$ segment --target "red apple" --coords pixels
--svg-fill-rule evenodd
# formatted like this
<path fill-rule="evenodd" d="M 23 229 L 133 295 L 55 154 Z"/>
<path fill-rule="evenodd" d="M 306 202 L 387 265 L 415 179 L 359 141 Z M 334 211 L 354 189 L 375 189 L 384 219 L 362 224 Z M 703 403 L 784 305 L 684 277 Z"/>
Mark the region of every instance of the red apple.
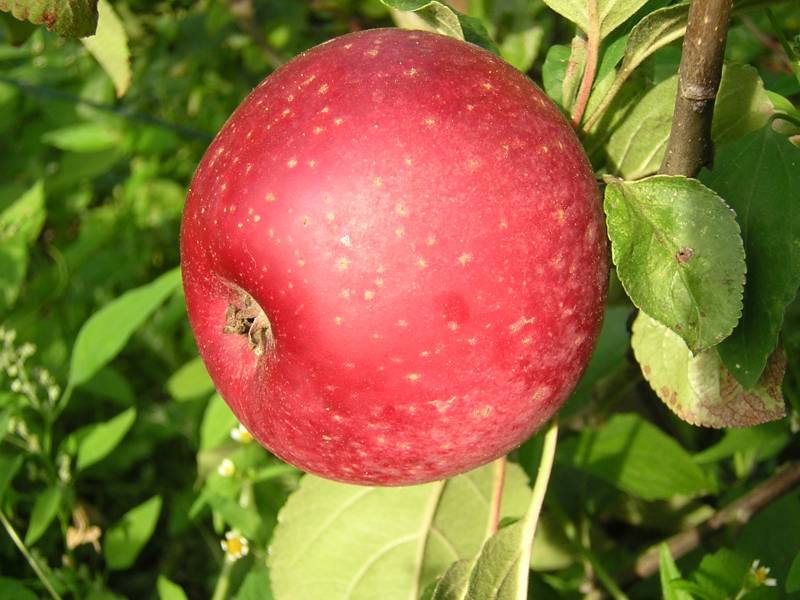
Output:
<path fill-rule="evenodd" d="M 606 239 L 596 184 L 582 146 L 555 105 L 525 76 L 482 48 L 435 34 L 387 29 L 348 34 L 303 53 L 262 82 L 237 109 L 213 142 L 194 176 L 182 223 L 182 267 L 188 313 L 202 357 L 220 393 L 247 429 L 275 455 L 307 471 L 336 480 L 371 485 L 413 484 L 452 476 L 510 452 L 550 418 L 569 396 L 589 358 L 602 318 L 607 276 Z"/>

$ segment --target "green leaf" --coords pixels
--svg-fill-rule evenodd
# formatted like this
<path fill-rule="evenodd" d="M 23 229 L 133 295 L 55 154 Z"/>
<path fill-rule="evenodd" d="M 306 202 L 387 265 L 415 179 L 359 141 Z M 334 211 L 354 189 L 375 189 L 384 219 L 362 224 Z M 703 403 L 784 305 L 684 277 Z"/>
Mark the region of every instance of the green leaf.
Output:
<path fill-rule="evenodd" d="M 45 198 L 43 181 L 39 180 L 29 189 L 0 213 L 0 241 L 4 242 L 12 240 L 19 240 L 29 245 L 37 240 L 44 224 L 46 214 L 45 209 Z"/>
<path fill-rule="evenodd" d="M 2 500 L 4 494 L 23 462 L 23 456 L 19 454 L 12 457 L 0 455 L 0 500 Z"/>
<path fill-rule="evenodd" d="M 712 446 L 695 455 L 695 461 L 702 464 L 715 462 L 729 458 L 738 453 L 753 455 L 755 461 L 761 461 L 776 455 L 790 442 L 791 436 L 784 422 L 772 422 L 756 426 L 739 429 L 731 429 L 727 430 L 721 440 Z"/>
<path fill-rule="evenodd" d="M 122 22 L 113 9 L 108 0 L 99 0 L 98 9 L 99 17 L 95 35 L 81 39 L 84 45 L 100 64 L 111 79 L 114 84 L 117 97 L 123 96 L 130 85 L 131 81 L 130 52 L 128 46 L 128 38 Z"/>
<path fill-rule="evenodd" d="M 627 78 L 643 61 L 659 49 L 684 36 L 688 15 L 689 2 L 685 2 L 656 10 L 643 17 L 632 29 L 627 41 L 623 60 L 618 77 Z"/>
<path fill-rule="evenodd" d="M 629 111 L 610 136 L 606 149 L 611 170 L 627 180 L 639 179 L 657 172 L 665 152 L 671 128 L 678 83 L 677 75 L 661 82 L 647 91 L 633 109 Z"/>
<path fill-rule="evenodd" d="M 238 530 L 242 535 L 250 540 L 258 540 L 263 537 L 262 532 L 262 520 L 254 507 L 246 508 L 241 506 L 238 501 L 233 498 L 223 496 L 219 494 L 209 493 L 206 499 L 207 503 L 216 511 L 217 511 L 230 528 Z"/>
<path fill-rule="evenodd" d="M 660 581 L 663 600 L 692 600 L 692 596 L 685 592 L 673 589 L 671 585 L 671 581 L 681 578 L 681 574 L 673 558 L 667 545 L 663 542 L 659 548 Z"/>
<path fill-rule="evenodd" d="M 697 569 L 690 578 L 707 597 L 723 599 L 734 598 L 744 585 L 745 579 L 749 571 L 750 565 L 747 560 L 738 554 L 726 548 L 722 548 L 712 554 L 706 554 L 701 561 Z"/>
<path fill-rule="evenodd" d="M 680 417 L 691 424 L 709 427 L 747 427 L 782 418 L 785 412 L 781 389 L 786 360 L 782 349 L 773 353 L 758 385 L 749 390 L 743 389 L 724 366 L 715 348 L 693 355 L 679 336 L 641 311 L 633 325 L 632 345 L 635 357 L 641 366 L 643 374 L 659 397 Z"/>
<path fill-rule="evenodd" d="M 633 414 L 616 415 L 596 431 L 584 431 L 579 438 L 570 438 L 560 445 L 557 461 L 593 475 L 630 494 L 646 500 L 668 499 L 676 495 L 696 496 L 712 491 L 712 484 L 685 449 L 673 439 L 652 424 Z"/>
<path fill-rule="evenodd" d="M 431 31 L 457 39 L 467 41 L 482 47 L 499 55 L 499 50 L 484 26 L 479 20 L 457 12 L 444 3 L 437 0 L 381 0 L 381 2 L 391 9 L 398 25 L 407 29 L 421 29 Z"/>
<path fill-rule="evenodd" d="M 166 385 L 167 390 L 172 398 L 178 401 L 186 401 L 208 395 L 214 391 L 214 385 L 209 376 L 201 359 L 198 356 L 182 366 L 167 380 Z"/>
<path fill-rule="evenodd" d="M 76 465 L 76 470 L 80 471 L 98 462 L 110 454 L 122 440 L 135 422 L 137 414 L 135 408 L 131 407 L 106 422 L 88 426 L 88 430 L 81 437 L 78 447 Z"/>
<path fill-rule="evenodd" d="M 791 593 L 800 592 L 800 551 L 798 551 L 790 567 L 789 573 L 786 582 L 786 592 Z"/>
<path fill-rule="evenodd" d="M 237 426 L 238 422 L 236 417 L 219 394 L 214 394 L 209 401 L 204 414 L 200 430 L 200 445 L 199 450 L 202 451 L 212 448 L 229 439 L 231 429 Z"/>
<path fill-rule="evenodd" d="M 0 247 L 0 313 L 12 307 L 16 303 L 27 272 L 29 256 L 27 245 L 21 240 L 13 240 L 4 243 Z"/>
<path fill-rule="evenodd" d="M 157 589 L 159 597 L 159 600 L 189 600 L 181 587 L 177 584 L 171 581 L 163 575 L 159 575 L 157 582 Z"/>
<path fill-rule="evenodd" d="M 560 106 L 564 107 L 563 83 L 568 66 L 571 54 L 571 50 L 569 46 L 555 44 L 548 49 L 542 69 L 542 78 L 544 90 L 549 97 Z"/>
<path fill-rule="evenodd" d="M 730 64 L 724 66 L 715 104 L 712 129 L 712 138 L 717 145 L 729 144 L 747 134 L 764 127 L 774 111 L 773 105 L 766 93 L 763 83 L 756 69 L 749 65 Z M 718 165 L 718 154 L 715 158 L 715 169 Z"/>
<path fill-rule="evenodd" d="M 73 350 L 70 367 L 69 386 L 74 387 L 88 380 L 120 352 L 130 337 L 180 284 L 180 271 L 176 267 L 150 283 L 127 292 L 104 307 L 90 318 L 82 327 L 77 337 Z"/>
<path fill-rule="evenodd" d="M 601 39 L 606 37 L 614 30 L 632 16 L 645 4 L 648 0 L 597 0 L 597 8 Z M 575 23 L 586 33 L 588 28 L 587 4 L 586 0 L 544 0 L 549 7 L 569 20 Z"/>
<path fill-rule="evenodd" d="M 120 135 L 104 123 L 93 122 L 72 125 L 50 131 L 42 135 L 42 141 L 59 149 L 79 153 L 87 153 L 108 151 L 120 145 Z"/>
<path fill-rule="evenodd" d="M 786 307 L 795 297 L 800 281 L 800 204 L 797 192 L 800 188 L 800 149 L 767 126 L 719 149 L 716 156 L 714 170 L 700 173 L 701 180 L 724 197 L 740 217 L 747 259 L 747 283 L 745 287 L 743 315 L 733 334 L 718 347 L 719 353 L 727 368 L 745 388 L 749 388 L 758 381 L 770 355 L 777 345 Z"/>
<path fill-rule="evenodd" d="M 103 545 L 106 564 L 109 570 L 121 570 L 126 569 L 133 565 L 142 549 L 154 532 L 162 506 L 162 500 L 160 496 L 154 496 L 132 509 L 106 531 Z"/>
<path fill-rule="evenodd" d="M 61 488 L 57 485 L 52 485 L 37 496 L 32 509 L 27 530 L 24 541 L 27 546 L 33 545 L 45 532 L 57 515 L 60 507 L 63 495 Z"/>
<path fill-rule="evenodd" d="M 437 582 L 429 600 L 465 600 L 468 591 L 471 572 L 475 561 L 463 559 L 454 562 Z"/>
<path fill-rule="evenodd" d="M 743 243 L 734 213 L 719 196 L 696 180 L 675 176 L 655 176 L 636 182 L 611 181 L 606 187 L 604 208 L 607 216 L 608 234 L 612 244 L 612 258 L 623 286 L 636 306 L 680 335 L 694 353 L 716 345 L 731 333 L 741 315 L 745 268 Z"/>
<path fill-rule="evenodd" d="M 19 581 L 18 580 L 0 576 L 0 598 L 7 600 L 38 600 L 39 596 L 38 596 Z"/>
<path fill-rule="evenodd" d="M 475 556 L 484 540 L 491 517 L 490 500 L 496 476 L 495 465 L 488 465 L 447 481 L 402 488 L 374 488 L 339 484 L 307 475 L 280 512 L 270 555 L 273 591 L 277 599 L 292 598 L 335 600 L 339 599 L 374 598 L 378 589 L 382 600 L 415 598 L 454 561 Z M 530 492 L 525 474 L 518 465 L 508 464 L 501 513 L 506 516 L 518 516 L 525 512 L 525 505 Z"/>
<path fill-rule="evenodd" d="M 268 570 L 262 564 L 255 564 L 246 575 L 242 584 L 237 593 L 235 600 L 272 600 L 271 584 Z"/>
<path fill-rule="evenodd" d="M 523 519 L 501 529 L 487 541 L 473 565 L 465 600 L 523 600 L 527 599 L 528 579 L 530 566 L 523 547 L 528 541 L 526 534 L 526 521 Z"/>
<path fill-rule="evenodd" d="M 36 25 L 44 25 L 50 30 L 54 30 L 59 36 L 76 38 L 91 35 L 95 30 L 98 18 L 97 7 L 97 0 L 0 0 L 0 11 L 10 12 L 17 19 L 26 20 Z"/>

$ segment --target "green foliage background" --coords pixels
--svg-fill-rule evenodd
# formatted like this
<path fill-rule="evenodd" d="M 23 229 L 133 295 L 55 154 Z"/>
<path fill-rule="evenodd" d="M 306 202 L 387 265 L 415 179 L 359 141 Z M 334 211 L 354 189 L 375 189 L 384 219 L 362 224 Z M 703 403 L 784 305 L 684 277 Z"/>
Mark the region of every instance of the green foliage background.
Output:
<path fill-rule="evenodd" d="M 288 524 L 274 537 L 279 511 L 296 490 L 286 510 L 287 524 L 324 518 L 327 506 L 301 505 L 302 499 L 350 494 L 354 490 L 302 476 L 255 445 L 230 437 L 238 425 L 206 376 L 188 326 L 177 271 L 179 220 L 188 183 L 209 141 L 239 102 L 268 73 L 295 54 L 329 38 L 359 29 L 410 23 L 418 14 L 393 12 L 378 0 L 116 1 L 118 25 L 101 44 L 67 39 L 0 12 L 0 598 L 272 598 L 271 579 L 279 600 L 327 597 L 322 571 L 342 572 L 337 556 L 356 556 L 356 569 L 372 560 L 358 527 L 372 518 L 388 543 L 403 529 L 393 515 L 425 497 L 426 488 L 374 493 L 358 519 L 336 521 L 336 531 L 319 530 L 326 543 L 289 565 L 281 557 L 297 551 L 302 531 Z M 783 465 L 800 461 L 800 305 L 797 300 L 798 173 L 769 171 L 759 176 L 777 178 L 765 227 L 790 230 L 752 249 L 758 231 L 743 227 L 747 256 L 757 257 L 766 271 L 785 259 L 787 269 L 767 277 L 759 290 L 777 297 L 765 315 L 745 303 L 749 330 L 739 332 L 716 352 L 714 365 L 743 356 L 736 335 L 759 338 L 760 366 L 754 373 L 733 373 L 748 391 L 780 336 L 788 361 L 783 387 L 788 417 L 748 429 L 714 430 L 693 427 L 674 415 L 649 388 L 630 350 L 630 330 L 637 308 L 648 312 L 659 299 L 624 295 L 646 279 L 613 281 L 601 342 L 585 377 L 562 413 L 562 436 L 532 561 L 531 597 L 800 598 L 800 493 L 796 487 L 744 524 L 722 527 L 676 564 L 661 553 L 661 577 L 636 578 L 633 562 L 657 542 L 696 526 L 773 475 Z M 623 73 L 618 96 L 584 141 L 598 173 L 634 180 L 655 173 L 668 131 L 680 56 L 680 37 L 668 38 L 654 53 L 624 53 L 632 28 L 644 15 L 672 4 L 663 0 L 642 3 L 632 17 L 606 30 L 589 115 Z M 728 101 L 718 103 L 715 138 L 722 147 L 719 172 L 739 172 L 769 116 L 782 111 L 796 120 L 800 85 L 797 55 L 787 65 L 773 22 L 799 46 L 800 12 L 792 3 L 775 5 L 772 21 L 758 9 L 732 20 L 727 55 Z M 473 18 L 459 23 L 468 38 L 488 33 L 505 59 L 528 73 L 569 113 L 578 81 L 571 81 L 567 65 L 576 28 L 538 0 L 473 0 L 454 4 Z M 542 446 L 538 435 L 511 456 L 504 515 L 518 519 Z M 443 531 L 465 531 L 464 553 L 473 553 L 485 527 L 477 513 L 466 514 L 457 479 L 437 515 Z M 435 553 L 413 586 L 424 588 L 461 554 Z M 232 529 L 249 541 L 249 554 L 228 561 L 219 544 Z M 800 124 L 785 120 L 778 156 L 794 156 Z M 373 587 L 351 597 L 392 598 L 389 566 Z M 777 580 L 777 587 L 758 586 L 751 565 L 758 558 Z M 688 205 L 661 217 L 668 224 L 695 218 Z M 741 255 L 719 249 L 720 262 L 730 255 L 741 275 Z M 713 173 L 700 178 L 727 200 Z M 746 208 L 756 195 L 732 198 L 729 204 Z M 725 338 L 739 314 L 718 325 Z M 473 472 L 473 480 L 491 483 L 490 471 Z M 637 358 L 647 353 L 652 337 L 636 346 Z M 635 198 L 636 185 L 611 185 Z M 699 291 L 713 306 L 716 289 Z M 648 256 L 643 264 L 658 270 L 658 257 Z"/>

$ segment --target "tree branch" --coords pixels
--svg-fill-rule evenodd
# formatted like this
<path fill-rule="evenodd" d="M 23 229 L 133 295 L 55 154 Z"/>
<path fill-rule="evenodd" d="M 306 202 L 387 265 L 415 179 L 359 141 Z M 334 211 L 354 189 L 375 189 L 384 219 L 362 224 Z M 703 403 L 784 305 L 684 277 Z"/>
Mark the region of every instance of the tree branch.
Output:
<path fill-rule="evenodd" d="M 713 145 L 711 137 L 711 127 L 715 100 L 720 80 L 732 0 L 693 0 L 690 7 L 680 66 L 679 85 L 668 146 L 660 171 L 664 174 L 695 176 L 703 166 L 711 165 L 713 157 Z"/>
<path fill-rule="evenodd" d="M 674 559 L 678 559 L 698 547 L 704 538 L 730 524 L 734 523 L 743 524 L 749 521 L 755 513 L 790 490 L 800 482 L 800 462 L 794 462 L 757 487 L 717 512 L 708 519 L 694 528 L 678 533 L 665 541 Z M 656 573 L 659 568 L 659 547 L 655 546 L 638 558 L 633 569 L 635 576 L 646 578 Z"/>

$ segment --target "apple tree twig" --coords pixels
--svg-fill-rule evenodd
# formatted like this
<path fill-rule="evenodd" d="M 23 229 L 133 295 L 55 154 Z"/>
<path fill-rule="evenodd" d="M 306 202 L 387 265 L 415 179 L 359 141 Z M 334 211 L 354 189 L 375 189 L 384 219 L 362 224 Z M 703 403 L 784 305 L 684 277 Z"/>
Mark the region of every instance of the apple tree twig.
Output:
<path fill-rule="evenodd" d="M 676 534 L 665 541 L 674 559 L 678 559 L 698 547 L 704 538 L 730 524 L 736 523 L 743 524 L 749 521 L 753 515 L 800 483 L 800 462 L 793 462 L 766 481 L 717 512 L 704 522 L 688 530 Z M 646 578 L 656 573 L 659 568 L 659 544 L 647 551 L 636 560 L 633 570 L 636 577 Z"/>
<path fill-rule="evenodd" d="M 695 176 L 703 166 L 711 165 L 713 157 L 713 145 L 711 137 L 711 128 L 715 101 L 720 81 L 728 26 L 733 0 L 693 0 L 690 6 L 679 72 L 679 85 L 668 146 L 660 170 L 662 174 Z"/>

